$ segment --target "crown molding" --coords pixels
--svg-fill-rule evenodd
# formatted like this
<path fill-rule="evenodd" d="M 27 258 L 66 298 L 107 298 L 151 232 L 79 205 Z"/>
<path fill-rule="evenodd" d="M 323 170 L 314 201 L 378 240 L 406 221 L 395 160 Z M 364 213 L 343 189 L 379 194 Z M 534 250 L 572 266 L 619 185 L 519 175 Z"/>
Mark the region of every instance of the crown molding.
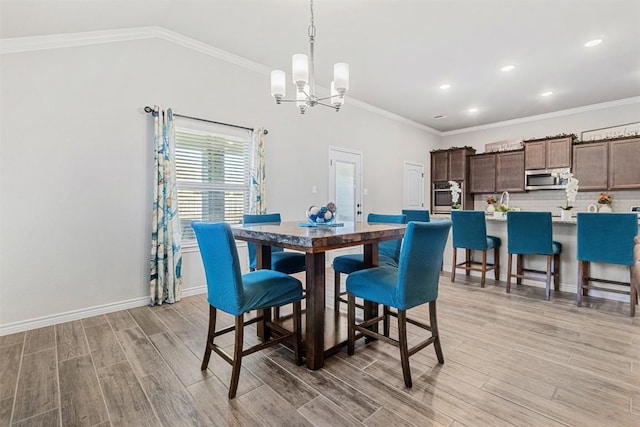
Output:
<path fill-rule="evenodd" d="M 161 39 L 192 50 L 233 64 L 264 75 L 269 75 L 272 70 L 268 67 L 250 60 L 159 26 L 144 27 L 48 35 L 0 39 L 0 54 L 11 54 L 34 51 L 74 47 L 108 43 L 150 39 Z M 437 136 L 442 136 L 441 132 L 388 111 L 353 98 L 348 97 L 349 104 L 387 118 L 421 130 Z M 327 88 L 317 87 L 321 89 L 329 93 Z"/>
<path fill-rule="evenodd" d="M 571 115 L 598 110 L 633 104 L 640 103 L 640 96 L 638 97 L 633 97 L 580 107 L 531 116 L 516 119 L 477 126 L 450 131 L 442 132 L 440 136 L 446 136 L 462 134 L 484 130 L 510 126 L 525 123 Z"/>

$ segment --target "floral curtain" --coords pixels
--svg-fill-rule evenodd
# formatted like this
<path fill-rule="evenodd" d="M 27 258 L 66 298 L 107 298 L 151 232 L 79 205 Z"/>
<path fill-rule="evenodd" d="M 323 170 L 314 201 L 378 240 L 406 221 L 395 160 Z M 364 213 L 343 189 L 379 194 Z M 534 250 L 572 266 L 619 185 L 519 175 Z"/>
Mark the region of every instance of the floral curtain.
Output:
<path fill-rule="evenodd" d="M 175 130 L 172 109 L 164 110 L 155 105 L 153 113 L 154 121 L 154 180 L 151 246 L 150 281 L 151 306 L 180 301 L 182 288 L 181 267 L 182 262 L 180 228 L 178 213 L 176 176 L 174 159 L 175 141 Z"/>
<path fill-rule="evenodd" d="M 250 181 L 249 204 L 249 214 L 262 214 L 266 213 L 265 184 L 264 144 L 264 128 L 257 128 L 252 131 L 250 153 Z"/>

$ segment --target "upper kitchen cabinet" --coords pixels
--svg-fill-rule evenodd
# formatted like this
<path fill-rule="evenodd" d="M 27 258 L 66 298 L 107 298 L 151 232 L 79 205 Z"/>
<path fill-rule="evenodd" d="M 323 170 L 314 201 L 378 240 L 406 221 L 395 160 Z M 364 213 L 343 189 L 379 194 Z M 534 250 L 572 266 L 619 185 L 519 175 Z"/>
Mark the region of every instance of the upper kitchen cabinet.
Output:
<path fill-rule="evenodd" d="M 608 141 L 608 152 L 609 156 L 608 161 L 608 182 L 610 190 L 620 190 L 640 188 L 640 167 L 638 163 L 640 160 L 640 138 L 635 137 L 630 139 Z"/>
<path fill-rule="evenodd" d="M 469 193 L 494 193 L 496 190 L 496 154 L 491 153 L 489 154 L 483 154 L 475 155 L 469 158 L 470 174 L 470 178 Z"/>
<path fill-rule="evenodd" d="M 506 191 L 511 192 L 521 192 L 525 191 L 524 167 L 525 161 L 525 154 L 523 150 L 500 152 L 496 154 L 496 176 L 495 191 L 498 192 Z"/>
<path fill-rule="evenodd" d="M 454 148 L 446 150 L 431 151 L 431 178 L 432 182 L 457 181 L 466 181 L 467 173 L 467 157 L 475 153 L 475 149 L 468 147 L 462 148 Z"/>
<path fill-rule="evenodd" d="M 581 143 L 573 146 L 573 160 L 572 171 L 574 175 L 579 181 L 579 190 L 584 191 L 598 191 L 608 189 L 608 143 L 604 141 L 592 143 Z"/>
<path fill-rule="evenodd" d="M 573 136 L 565 136 L 567 137 L 549 139 L 525 141 L 524 145 L 525 149 L 525 170 L 546 169 L 567 168 L 571 166 L 571 160 Z"/>

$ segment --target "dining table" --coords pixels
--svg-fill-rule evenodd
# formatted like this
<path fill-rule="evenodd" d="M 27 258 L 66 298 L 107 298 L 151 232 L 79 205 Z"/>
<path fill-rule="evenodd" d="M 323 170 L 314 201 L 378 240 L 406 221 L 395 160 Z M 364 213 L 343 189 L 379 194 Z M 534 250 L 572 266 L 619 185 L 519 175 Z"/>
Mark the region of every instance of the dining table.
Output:
<path fill-rule="evenodd" d="M 339 310 L 326 307 L 325 296 L 325 283 L 326 253 L 332 250 L 349 247 L 362 246 L 364 263 L 367 268 L 378 265 L 378 242 L 402 238 L 406 228 L 405 224 L 353 223 L 318 225 L 314 226 L 296 221 L 285 221 L 278 223 L 265 223 L 239 224 L 231 227 L 235 239 L 250 242 L 256 245 L 256 269 L 271 268 L 271 246 L 276 246 L 305 253 L 305 269 L 306 303 L 303 336 L 307 368 L 313 370 L 322 369 L 325 357 L 334 353 L 346 344 L 346 316 L 340 314 Z M 377 304 L 365 301 L 364 318 L 369 319 L 376 316 L 379 308 Z M 258 334 L 264 339 L 265 330 L 259 327 Z"/>

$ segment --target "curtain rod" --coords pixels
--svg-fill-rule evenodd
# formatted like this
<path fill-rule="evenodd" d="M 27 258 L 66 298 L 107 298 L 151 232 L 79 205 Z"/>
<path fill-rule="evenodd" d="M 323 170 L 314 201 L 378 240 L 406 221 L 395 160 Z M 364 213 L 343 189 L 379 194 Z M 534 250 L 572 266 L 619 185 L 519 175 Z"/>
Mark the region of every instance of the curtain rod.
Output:
<path fill-rule="evenodd" d="M 173 113 L 174 116 L 188 119 L 193 120 L 216 124 L 247 130 L 254 131 L 254 128 L 252 128 L 231 124 L 205 119 L 189 116 Z M 151 113 L 155 110 L 147 105 L 143 110 L 147 113 Z M 268 130 L 264 129 L 262 134 L 268 134 Z"/>

